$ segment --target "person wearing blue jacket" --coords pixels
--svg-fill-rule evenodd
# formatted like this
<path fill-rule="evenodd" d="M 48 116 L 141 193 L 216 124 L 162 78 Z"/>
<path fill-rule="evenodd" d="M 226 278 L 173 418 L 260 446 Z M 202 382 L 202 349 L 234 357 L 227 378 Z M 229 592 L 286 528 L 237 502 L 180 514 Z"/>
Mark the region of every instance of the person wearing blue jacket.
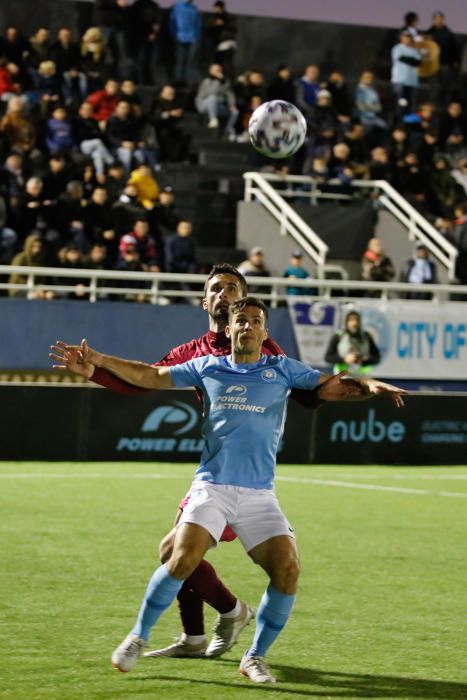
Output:
<path fill-rule="evenodd" d="M 181 0 L 172 7 L 169 20 L 169 30 L 175 44 L 175 64 L 174 79 L 176 83 L 183 84 L 188 83 L 188 78 L 189 68 L 193 63 L 197 43 L 201 34 L 201 16 L 199 11 L 192 0 Z"/>

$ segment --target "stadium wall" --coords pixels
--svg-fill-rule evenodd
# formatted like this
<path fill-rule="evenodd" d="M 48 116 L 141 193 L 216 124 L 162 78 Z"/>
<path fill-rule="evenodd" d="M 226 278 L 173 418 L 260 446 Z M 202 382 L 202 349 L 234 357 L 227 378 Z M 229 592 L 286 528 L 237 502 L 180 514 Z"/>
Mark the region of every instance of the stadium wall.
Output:
<path fill-rule="evenodd" d="M 93 304 L 68 300 L 56 300 L 52 302 L 30 301 L 23 299 L 0 299 L 0 370 L 50 370 L 50 362 L 48 355 L 50 344 L 59 338 L 74 343 L 86 337 L 92 345 L 107 353 L 149 362 L 153 362 L 161 358 L 173 347 L 203 334 L 207 328 L 207 314 L 200 308 L 182 304 L 163 307 L 146 304 L 135 304 L 120 302 L 100 302 Z M 288 312 L 286 308 L 271 310 L 269 325 L 271 335 L 291 357 L 299 357 Z"/>
<path fill-rule="evenodd" d="M 167 391 L 151 392 L 135 397 L 122 396 L 108 391 L 81 386 L 67 387 L 59 386 L 35 387 L 0 386 L 0 460 L 123 461 L 183 461 L 197 463 L 202 449 L 200 407 L 193 391 Z M 447 396 L 408 396 L 405 410 L 397 410 L 390 401 L 381 399 L 355 404 L 329 404 L 312 413 L 290 400 L 284 437 L 279 454 L 279 463 L 312 464 L 460 464 L 466 462 L 467 424 L 465 417 L 465 397 Z"/>

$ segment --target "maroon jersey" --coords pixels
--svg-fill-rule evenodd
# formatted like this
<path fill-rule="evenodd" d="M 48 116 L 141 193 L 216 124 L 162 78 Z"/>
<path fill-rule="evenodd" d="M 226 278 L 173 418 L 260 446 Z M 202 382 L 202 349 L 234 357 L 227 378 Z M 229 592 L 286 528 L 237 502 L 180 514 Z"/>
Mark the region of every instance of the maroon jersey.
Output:
<path fill-rule="evenodd" d="M 174 348 L 160 360 L 152 364 L 152 366 L 171 366 L 181 364 L 195 358 L 206 356 L 210 354 L 217 356 L 224 356 L 231 353 L 231 342 L 224 332 L 217 333 L 209 330 L 206 334 Z M 119 378 L 102 368 L 96 368 L 92 377 L 92 381 L 114 391 L 130 395 L 143 393 L 150 390 L 143 388 L 137 387 Z M 269 337 L 262 344 L 261 352 L 266 355 L 285 355 L 283 349 Z"/>

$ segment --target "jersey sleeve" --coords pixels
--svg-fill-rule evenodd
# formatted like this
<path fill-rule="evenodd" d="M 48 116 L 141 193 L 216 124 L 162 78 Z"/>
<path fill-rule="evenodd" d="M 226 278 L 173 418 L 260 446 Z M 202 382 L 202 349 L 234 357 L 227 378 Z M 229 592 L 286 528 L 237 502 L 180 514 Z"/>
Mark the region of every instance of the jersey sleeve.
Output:
<path fill-rule="evenodd" d="M 312 390 L 316 387 L 321 375 L 320 371 L 311 368 L 307 365 L 299 361 L 286 357 L 284 360 L 284 368 L 291 388 Z"/>
<path fill-rule="evenodd" d="M 138 395 L 151 390 L 142 387 L 138 387 L 129 383 L 106 370 L 97 366 L 91 378 L 91 381 L 115 392 L 127 395 Z"/>
<path fill-rule="evenodd" d="M 158 366 L 172 366 L 184 363 L 191 359 L 195 356 L 196 346 L 194 341 L 190 341 L 190 342 L 183 344 L 172 349 L 162 358 L 154 364 Z"/>
<path fill-rule="evenodd" d="M 202 373 L 203 361 L 206 358 L 197 358 L 181 364 L 174 365 L 170 367 L 170 375 L 174 386 L 178 388 L 195 387 L 202 387 L 203 385 L 201 373 Z"/>

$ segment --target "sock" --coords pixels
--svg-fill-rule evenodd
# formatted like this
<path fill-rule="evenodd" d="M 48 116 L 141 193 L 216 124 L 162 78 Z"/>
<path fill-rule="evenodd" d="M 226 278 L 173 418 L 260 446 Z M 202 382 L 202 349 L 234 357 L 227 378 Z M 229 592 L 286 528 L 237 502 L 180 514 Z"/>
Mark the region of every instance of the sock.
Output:
<path fill-rule="evenodd" d="M 204 559 L 191 575 L 186 579 L 186 583 L 193 591 L 198 593 L 202 599 L 210 605 L 221 614 L 229 612 L 234 608 L 237 602 L 237 598 L 227 589 L 218 577 L 214 567 Z M 192 633 L 185 629 L 188 634 Z"/>
<path fill-rule="evenodd" d="M 222 613 L 221 616 L 223 618 L 229 619 L 237 617 L 240 613 L 242 608 L 241 603 L 237 598 L 237 601 L 235 607 L 230 611 L 226 613 Z"/>
<path fill-rule="evenodd" d="M 153 574 L 148 584 L 143 602 L 139 612 L 136 624 L 131 633 L 131 634 L 141 637 L 147 641 L 152 627 L 163 613 L 170 605 L 183 585 L 183 581 L 172 577 L 168 572 L 166 564 L 162 564 Z"/>
<path fill-rule="evenodd" d="M 265 656 L 268 649 L 273 643 L 285 625 L 290 614 L 295 599 L 295 595 L 288 595 L 279 592 L 270 584 L 263 595 L 257 613 L 255 634 L 252 645 L 246 655 L 249 656 Z"/>
<path fill-rule="evenodd" d="M 200 635 L 188 635 L 184 633 L 183 633 L 181 637 L 182 641 L 192 645 L 197 645 L 206 642 L 206 637 L 204 634 Z"/>
<path fill-rule="evenodd" d="M 204 624 L 203 604 L 203 599 L 197 591 L 192 589 L 189 583 L 191 578 L 190 576 L 184 583 L 177 595 L 177 600 L 182 624 L 184 631 L 187 636 L 195 636 L 204 635 L 205 631 Z"/>

